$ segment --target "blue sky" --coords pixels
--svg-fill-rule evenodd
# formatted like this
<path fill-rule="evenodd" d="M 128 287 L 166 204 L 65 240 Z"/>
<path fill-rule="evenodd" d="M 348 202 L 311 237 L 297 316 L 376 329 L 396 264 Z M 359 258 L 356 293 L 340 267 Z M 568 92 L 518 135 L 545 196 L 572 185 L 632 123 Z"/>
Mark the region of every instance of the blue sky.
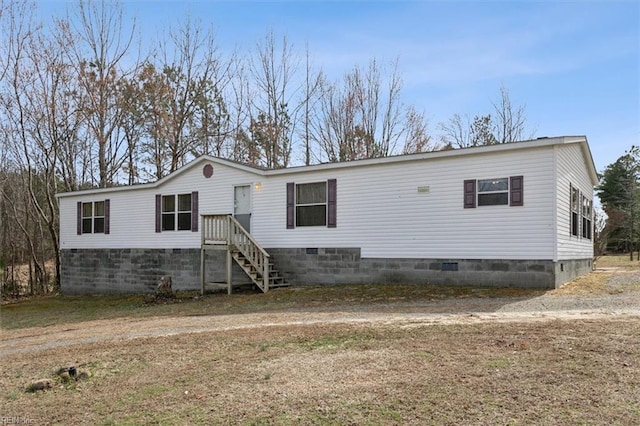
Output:
<path fill-rule="evenodd" d="M 633 145 L 640 145 L 640 1 L 589 1 L 575 2 L 529 1 L 292 1 L 124 1 L 125 14 L 136 19 L 143 40 L 153 40 L 169 26 L 189 13 L 206 25 L 212 24 L 221 49 L 251 50 L 269 29 L 285 36 L 302 55 L 307 42 L 314 63 L 335 79 L 357 65 L 365 66 L 373 57 L 382 62 L 398 59 L 398 68 L 404 82 L 403 101 L 424 111 L 429 118 L 431 133 L 438 134 L 438 125 L 455 113 L 471 115 L 491 113 L 491 102 L 497 100 L 501 85 L 508 89 L 513 104 L 525 106 L 530 129 L 535 131 L 535 136 L 587 135 L 597 168 L 600 172 Z M 39 4 L 44 17 L 63 13 L 71 3 L 63 1 L 44 1 Z"/>

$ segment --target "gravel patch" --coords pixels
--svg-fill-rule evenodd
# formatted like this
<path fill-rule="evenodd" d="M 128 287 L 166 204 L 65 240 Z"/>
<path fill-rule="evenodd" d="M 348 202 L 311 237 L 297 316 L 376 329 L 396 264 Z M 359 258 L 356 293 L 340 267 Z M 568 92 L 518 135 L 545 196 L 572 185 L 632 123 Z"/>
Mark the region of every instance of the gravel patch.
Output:
<path fill-rule="evenodd" d="M 499 312 L 537 312 L 560 311 L 593 310 L 607 311 L 640 309 L 640 292 L 634 293 L 624 293 L 593 296 L 571 295 L 560 295 L 546 294 L 540 297 L 520 300 L 512 303 L 507 304 L 497 310 Z"/>
<path fill-rule="evenodd" d="M 636 271 L 632 272 L 627 272 L 617 273 L 607 281 L 607 286 L 625 291 L 640 290 L 640 271 Z"/>

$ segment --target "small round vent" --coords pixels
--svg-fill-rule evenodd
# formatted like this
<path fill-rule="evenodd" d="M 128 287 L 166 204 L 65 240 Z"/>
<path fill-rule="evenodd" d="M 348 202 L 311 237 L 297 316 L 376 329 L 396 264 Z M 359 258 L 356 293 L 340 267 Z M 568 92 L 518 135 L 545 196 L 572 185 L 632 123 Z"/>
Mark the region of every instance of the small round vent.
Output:
<path fill-rule="evenodd" d="M 214 170 L 212 165 L 210 164 L 206 164 L 203 168 L 203 175 L 205 178 L 209 178 L 213 176 Z"/>

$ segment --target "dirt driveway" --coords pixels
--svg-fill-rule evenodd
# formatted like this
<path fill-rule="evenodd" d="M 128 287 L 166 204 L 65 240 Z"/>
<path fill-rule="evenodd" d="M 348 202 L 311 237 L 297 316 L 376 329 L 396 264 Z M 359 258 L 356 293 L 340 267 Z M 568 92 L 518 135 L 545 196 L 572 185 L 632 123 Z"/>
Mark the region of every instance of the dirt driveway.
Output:
<path fill-rule="evenodd" d="M 224 315 L 208 315 L 111 319 L 33 328 L 3 331 L 0 341 L 0 356 L 24 353 L 36 353 L 50 349 L 75 345 L 218 331 L 264 328 L 283 326 L 334 324 L 397 324 L 403 326 L 449 324 L 471 324 L 493 322 L 538 322 L 559 319 L 583 319 L 640 317 L 640 272 L 617 271 L 607 284 L 608 290 L 601 294 L 582 294 L 570 291 L 556 290 L 534 298 L 473 298 L 449 299 L 437 301 L 397 302 L 339 307 L 310 309 L 299 311 L 293 309 L 279 312 Z"/>

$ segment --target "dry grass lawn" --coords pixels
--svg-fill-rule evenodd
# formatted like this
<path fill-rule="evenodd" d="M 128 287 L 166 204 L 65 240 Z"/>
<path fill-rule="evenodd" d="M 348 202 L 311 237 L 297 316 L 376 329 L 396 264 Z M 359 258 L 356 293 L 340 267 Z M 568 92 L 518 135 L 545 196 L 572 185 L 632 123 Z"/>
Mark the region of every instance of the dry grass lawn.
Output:
<path fill-rule="evenodd" d="M 209 332 L 62 347 L 39 353 L 1 356 L 0 401 L 2 419 L 34 420 L 34 424 L 143 425 L 275 424 L 280 425 L 315 424 L 433 424 L 466 425 L 595 424 L 636 425 L 640 415 L 640 317 L 612 317 L 607 319 L 453 325 L 399 324 L 307 324 Z M 299 307 L 287 296 L 246 294 L 233 296 L 219 312 L 234 313 L 318 309 L 323 300 L 333 296 L 318 289 L 309 289 L 315 296 L 303 296 Z M 52 319 L 44 309 L 29 310 L 29 301 L 3 306 L 3 327 L 7 328 L 5 312 L 25 330 L 41 330 L 53 321 L 65 322 L 56 309 Z M 89 379 L 65 384 L 57 380 L 52 389 L 35 393 L 24 392 L 26 385 L 36 378 L 55 377 L 56 368 L 73 363 L 93 373 Z M 145 307 L 152 316 L 198 315 L 204 304 L 186 302 L 164 307 Z M 615 271 L 590 276 L 582 288 L 578 280 L 560 292 L 598 292 L 604 288 L 603 280 Z M 352 294 L 354 300 L 327 302 L 332 309 L 358 304 L 378 303 L 385 298 L 371 290 L 373 297 L 364 292 Z M 124 317 L 135 309 L 120 309 L 117 304 L 110 309 L 105 308 L 106 318 Z M 70 316 L 76 328 L 96 313 Z M 24 318 L 25 314 L 42 316 L 36 325 Z M 474 292 L 462 292 L 448 297 L 472 297 Z M 478 292 L 481 297 L 491 297 L 491 293 Z"/>
<path fill-rule="evenodd" d="M 3 414 L 36 419 L 39 424 L 165 424 L 515 424 L 636 424 L 640 414 L 640 321 L 607 320 L 516 324 L 486 324 L 470 326 L 426 326 L 401 328 L 393 326 L 304 326 L 196 334 L 58 349 L 30 358 L 18 355 L 5 358 L 1 379 Z M 71 363 L 79 364 L 93 373 L 91 379 L 70 384 L 57 383 L 52 390 L 27 394 L 22 389 L 30 380 L 51 375 L 55 368 Z"/>

